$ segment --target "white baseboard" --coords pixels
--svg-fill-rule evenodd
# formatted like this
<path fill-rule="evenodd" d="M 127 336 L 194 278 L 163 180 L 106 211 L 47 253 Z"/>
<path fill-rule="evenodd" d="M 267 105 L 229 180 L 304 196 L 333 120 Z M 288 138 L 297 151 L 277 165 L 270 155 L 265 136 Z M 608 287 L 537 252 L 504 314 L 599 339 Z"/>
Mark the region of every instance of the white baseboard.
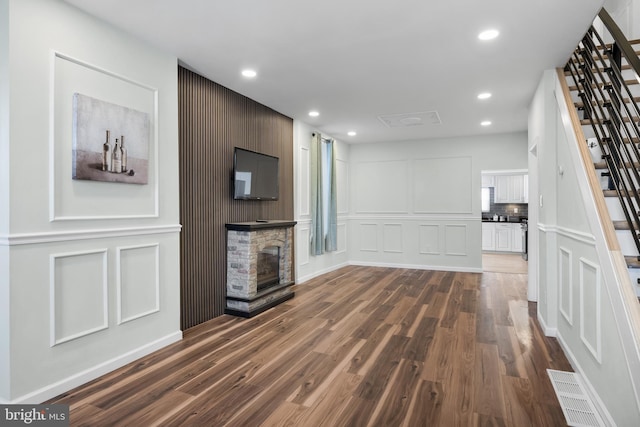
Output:
<path fill-rule="evenodd" d="M 596 390 L 590 382 L 576 358 L 560 333 L 556 332 L 555 336 L 575 372 L 580 375 L 580 379 L 585 387 L 587 393 L 599 414 L 605 422 L 606 426 L 615 427 L 616 424 Z"/>
<path fill-rule="evenodd" d="M 596 408 L 596 409 L 605 422 L 607 426 L 615 426 L 615 423 L 595 389 L 584 374 L 584 372 L 574 355 L 569 348 L 557 328 L 552 328 L 547 326 L 543 317 L 542 317 L 538 311 L 537 318 L 539 323 L 545 335 L 547 336 L 556 338 L 565 355 L 576 373 L 580 374 L 580 379 L 585 387 L 587 393 Z"/>
<path fill-rule="evenodd" d="M 300 277 L 296 278 L 296 284 L 300 284 L 327 273 L 329 273 L 338 269 L 349 265 L 349 263 L 345 262 L 317 271 L 310 274 Z"/>
<path fill-rule="evenodd" d="M 393 263 L 366 262 L 355 261 L 351 261 L 347 264 L 351 265 L 364 266 L 376 267 L 399 268 L 411 269 L 426 270 L 443 271 L 458 272 L 481 273 L 483 272 L 482 267 L 478 268 L 466 267 L 444 266 L 424 265 L 405 264 Z"/>
<path fill-rule="evenodd" d="M 545 335 L 551 337 L 556 337 L 557 335 L 557 328 L 554 328 L 548 327 L 544 319 L 540 314 L 541 313 L 537 312 L 537 319 Z"/>
<path fill-rule="evenodd" d="M 143 346 L 71 376 L 55 383 L 46 386 L 33 392 L 17 398 L 9 402 L 0 402 L 3 404 L 37 404 L 46 401 L 72 389 L 95 379 L 127 364 L 182 339 L 182 331 L 177 331 Z"/>
<path fill-rule="evenodd" d="M 459 272 L 481 273 L 483 272 L 482 268 L 455 267 L 447 266 L 418 265 L 410 264 L 386 263 L 372 262 L 349 261 L 334 265 L 324 269 L 316 271 L 307 275 L 296 278 L 296 284 L 301 284 L 314 278 L 324 274 L 329 273 L 343 267 L 350 265 L 376 267 L 399 268 L 426 270 Z"/>

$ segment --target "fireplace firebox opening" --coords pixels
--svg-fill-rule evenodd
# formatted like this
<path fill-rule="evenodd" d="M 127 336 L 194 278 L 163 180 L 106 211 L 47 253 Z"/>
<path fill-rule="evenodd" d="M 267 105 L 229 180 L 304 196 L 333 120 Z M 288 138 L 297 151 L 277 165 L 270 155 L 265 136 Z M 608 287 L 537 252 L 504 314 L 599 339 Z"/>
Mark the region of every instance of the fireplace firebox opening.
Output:
<path fill-rule="evenodd" d="M 268 246 L 258 252 L 257 265 L 257 289 L 258 291 L 280 283 L 280 247 L 276 246 Z"/>

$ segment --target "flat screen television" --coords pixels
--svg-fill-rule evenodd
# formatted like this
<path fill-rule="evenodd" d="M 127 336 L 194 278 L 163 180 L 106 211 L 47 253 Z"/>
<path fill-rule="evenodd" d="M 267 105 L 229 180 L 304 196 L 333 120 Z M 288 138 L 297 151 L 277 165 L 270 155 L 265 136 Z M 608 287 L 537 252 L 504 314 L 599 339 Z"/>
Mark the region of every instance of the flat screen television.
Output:
<path fill-rule="evenodd" d="M 278 200 L 279 194 L 279 159 L 276 157 L 236 147 L 234 150 L 233 183 L 233 191 L 234 199 L 239 200 Z"/>

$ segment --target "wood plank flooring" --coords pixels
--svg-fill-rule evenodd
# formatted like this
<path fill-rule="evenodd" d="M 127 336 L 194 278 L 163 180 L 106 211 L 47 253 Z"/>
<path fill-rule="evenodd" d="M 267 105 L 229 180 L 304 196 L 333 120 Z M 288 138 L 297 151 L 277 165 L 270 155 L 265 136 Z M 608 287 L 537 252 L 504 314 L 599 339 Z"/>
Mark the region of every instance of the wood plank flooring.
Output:
<path fill-rule="evenodd" d="M 225 315 L 185 331 L 183 340 L 49 401 L 69 404 L 72 426 L 470 426 L 558 426 L 567 425 L 545 369 L 572 370 L 556 341 L 543 335 L 535 319 L 535 305 L 526 301 L 526 275 L 487 272 L 483 274 L 349 266 L 296 286 L 296 297 L 250 320 Z"/>
<path fill-rule="evenodd" d="M 488 272 L 515 273 L 524 274 L 528 274 L 528 262 L 523 259 L 521 254 L 508 254 L 483 252 L 482 257 L 483 271 Z"/>

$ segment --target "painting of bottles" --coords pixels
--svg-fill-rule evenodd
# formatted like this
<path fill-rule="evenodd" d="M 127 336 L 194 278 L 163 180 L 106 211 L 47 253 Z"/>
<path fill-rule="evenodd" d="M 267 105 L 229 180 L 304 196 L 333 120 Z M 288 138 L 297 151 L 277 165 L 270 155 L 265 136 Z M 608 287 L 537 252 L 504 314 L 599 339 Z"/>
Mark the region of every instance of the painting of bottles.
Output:
<path fill-rule="evenodd" d="M 149 114 L 77 93 L 73 94 L 73 150 L 72 179 L 138 184 L 148 184 L 150 124 Z"/>

